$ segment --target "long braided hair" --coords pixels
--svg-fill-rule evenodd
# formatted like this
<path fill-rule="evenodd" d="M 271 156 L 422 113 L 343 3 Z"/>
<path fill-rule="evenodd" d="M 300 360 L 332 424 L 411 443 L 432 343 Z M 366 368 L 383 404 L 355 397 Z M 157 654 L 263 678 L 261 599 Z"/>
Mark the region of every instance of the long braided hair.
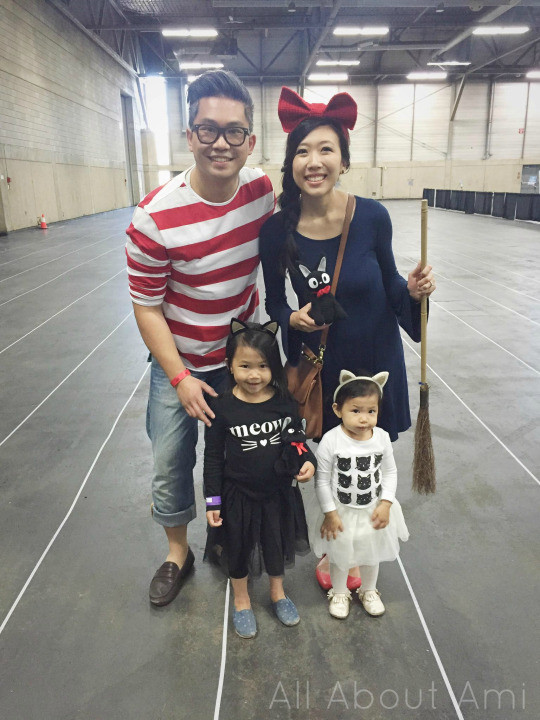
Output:
<path fill-rule="evenodd" d="M 297 272 L 295 262 L 299 259 L 294 234 L 299 221 L 301 212 L 300 191 L 293 178 L 293 162 L 299 145 L 309 133 L 321 126 L 330 126 L 336 133 L 339 140 L 343 166 L 348 169 L 350 164 L 349 136 L 340 124 L 330 119 L 321 117 L 308 117 L 292 130 L 287 139 L 285 159 L 281 170 L 283 174 L 282 181 L 282 192 L 277 199 L 282 212 L 283 222 L 286 233 L 286 238 L 280 258 L 280 270 L 284 276 L 288 270 L 290 275 Z"/>

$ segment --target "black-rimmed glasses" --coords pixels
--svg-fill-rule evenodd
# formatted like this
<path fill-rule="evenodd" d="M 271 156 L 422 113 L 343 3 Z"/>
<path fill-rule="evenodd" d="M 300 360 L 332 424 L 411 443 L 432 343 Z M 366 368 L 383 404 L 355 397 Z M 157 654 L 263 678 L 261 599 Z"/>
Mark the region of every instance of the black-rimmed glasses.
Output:
<path fill-rule="evenodd" d="M 211 144 L 217 141 L 219 137 L 223 135 L 227 143 L 232 146 L 240 146 L 244 144 L 246 138 L 250 134 L 248 129 L 241 127 L 234 127 L 220 128 L 214 125 L 199 124 L 193 125 L 192 129 L 196 134 L 199 141 L 203 144 Z"/>

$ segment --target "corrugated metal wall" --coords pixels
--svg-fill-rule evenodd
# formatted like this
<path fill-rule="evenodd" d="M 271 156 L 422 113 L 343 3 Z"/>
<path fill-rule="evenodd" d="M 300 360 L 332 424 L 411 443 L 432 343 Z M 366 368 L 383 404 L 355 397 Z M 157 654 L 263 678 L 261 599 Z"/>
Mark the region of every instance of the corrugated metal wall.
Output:
<path fill-rule="evenodd" d="M 308 85 L 304 98 L 309 102 L 326 102 L 337 92 L 348 91 L 358 103 L 358 120 L 351 137 L 352 171 L 342 180 L 354 190 L 359 183 L 369 195 L 381 197 L 420 197 L 423 187 L 441 187 L 519 192 L 521 164 L 540 162 L 540 83 L 494 83 L 491 89 L 487 81 L 466 83 L 454 119 L 449 121 L 458 90 L 458 84 L 433 83 L 364 85 L 351 86 Z M 248 86 L 255 103 L 254 130 L 258 142 L 249 164 L 263 166 L 279 189 L 280 169 L 284 156 L 286 138 L 276 114 L 281 85 Z M 174 164 L 181 168 L 193 162 L 183 135 L 176 135 L 171 142 Z"/>

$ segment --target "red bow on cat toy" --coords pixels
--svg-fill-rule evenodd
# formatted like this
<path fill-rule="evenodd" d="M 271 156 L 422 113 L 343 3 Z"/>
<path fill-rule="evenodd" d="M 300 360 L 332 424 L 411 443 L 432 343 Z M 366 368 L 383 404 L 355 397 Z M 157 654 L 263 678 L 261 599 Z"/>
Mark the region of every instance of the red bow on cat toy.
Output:
<path fill-rule="evenodd" d="M 302 453 L 307 453 L 308 451 L 304 444 L 301 442 L 293 442 L 290 444 L 296 448 L 299 455 L 302 455 Z"/>
<path fill-rule="evenodd" d="M 295 129 L 300 122 L 309 117 L 321 117 L 330 119 L 340 124 L 347 134 L 347 129 L 353 130 L 357 117 L 357 104 L 349 94 L 344 92 L 334 95 L 326 105 L 322 103 L 309 103 L 288 87 L 283 86 L 278 104 L 278 115 L 284 131 L 288 133 Z"/>

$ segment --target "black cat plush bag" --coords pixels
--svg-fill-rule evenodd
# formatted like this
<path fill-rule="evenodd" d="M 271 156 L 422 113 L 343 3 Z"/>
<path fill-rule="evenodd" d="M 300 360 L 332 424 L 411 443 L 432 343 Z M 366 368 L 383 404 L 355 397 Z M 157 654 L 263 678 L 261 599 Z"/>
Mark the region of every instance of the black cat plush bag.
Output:
<path fill-rule="evenodd" d="M 323 359 L 329 328 L 325 328 L 321 334 L 319 352 L 318 357 L 307 345 L 303 344 L 298 364 L 293 366 L 288 362 L 285 367 L 289 391 L 298 403 L 298 409 L 300 416 L 306 419 L 306 437 L 317 439 L 322 438 L 323 408 L 323 398 L 321 372 L 323 365 Z M 355 197 L 349 193 L 343 227 L 332 283 L 329 292 L 334 295 L 336 289 L 348 235 L 349 228 L 355 205 Z"/>
<path fill-rule="evenodd" d="M 298 269 L 305 279 L 307 288 L 306 298 L 308 302 L 311 302 L 311 308 L 307 314 L 313 319 L 317 325 L 330 324 L 337 320 L 346 318 L 347 314 L 336 299 L 331 290 L 330 277 L 326 271 L 326 257 L 322 256 L 316 270 L 311 270 L 303 264 L 298 263 Z"/>
<path fill-rule="evenodd" d="M 274 468 L 278 475 L 289 477 L 294 477 L 299 473 L 305 462 L 312 462 L 315 468 L 317 467 L 317 462 L 313 453 L 307 444 L 305 432 L 306 422 L 304 418 L 293 418 L 291 422 L 283 428 L 281 432 L 282 452 L 281 456 L 276 460 Z"/>

